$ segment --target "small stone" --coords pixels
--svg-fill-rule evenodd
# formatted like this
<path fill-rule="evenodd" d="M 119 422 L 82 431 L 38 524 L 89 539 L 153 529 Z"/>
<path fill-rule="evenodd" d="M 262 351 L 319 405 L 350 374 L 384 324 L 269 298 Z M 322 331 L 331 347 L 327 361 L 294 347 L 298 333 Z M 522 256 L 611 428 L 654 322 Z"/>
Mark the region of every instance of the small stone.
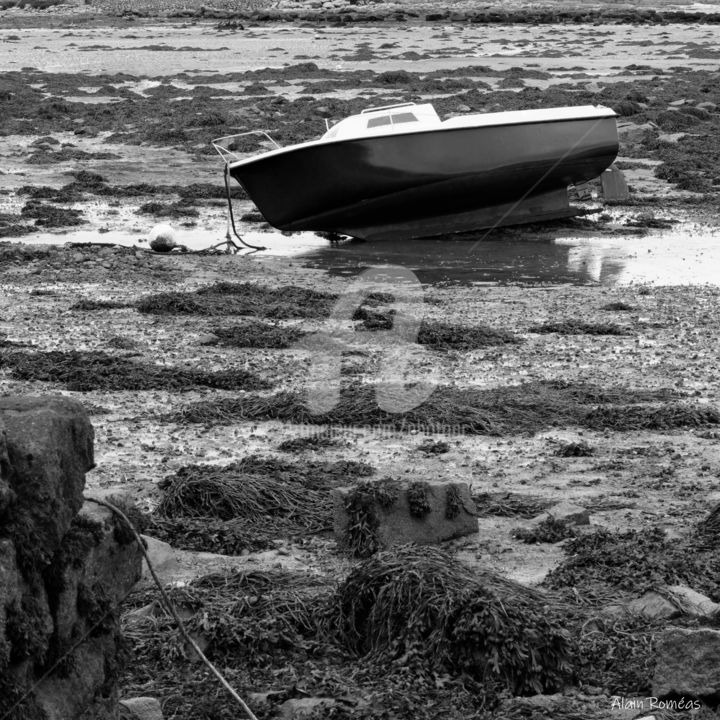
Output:
<path fill-rule="evenodd" d="M 720 612 L 720 604 L 714 602 L 708 597 L 685 586 L 679 585 L 674 585 L 666 588 L 672 599 L 678 607 L 682 610 L 683 614 L 693 617 L 708 617 L 716 615 Z"/>
<path fill-rule="evenodd" d="M 545 521 L 552 517 L 555 521 L 564 525 L 589 525 L 590 512 L 581 506 L 564 501 L 551 507 L 544 513 L 533 518 L 532 524 L 534 525 Z"/>
<path fill-rule="evenodd" d="M 219 337 L 212 333 L 204 333 L 197 336 L 197 343 L 200 345 L 216 345 L 219 341 Z"/>
<path fill-rule="evenodd" d="M 287 700 L 279 706 L 280 716 L 284 720 L 293 720 L 302 718 L 306 716 L 315 715 L 316 711 L 330 709 L 336 705 L 336 701 L 331 698 L 295 698 Z"/>
<path fill-rule="evenodd" d="M 120 709 L 120 720 L 163 720 L 163 715 L 161 706 L 159 700 L 149 697 L 139 697 L 128 699 L 122 699 L 119 701 Z"/>
<path fill-rule="evenodd" d="M 628 612 L 634 615 L 640 615 L 652 619 L 666 619 L 678 616 L 680 612 L 675 604 L 657 592 L 651 591 L 646 593 L 642 596 L 628 603 L 626 607 Z"/>

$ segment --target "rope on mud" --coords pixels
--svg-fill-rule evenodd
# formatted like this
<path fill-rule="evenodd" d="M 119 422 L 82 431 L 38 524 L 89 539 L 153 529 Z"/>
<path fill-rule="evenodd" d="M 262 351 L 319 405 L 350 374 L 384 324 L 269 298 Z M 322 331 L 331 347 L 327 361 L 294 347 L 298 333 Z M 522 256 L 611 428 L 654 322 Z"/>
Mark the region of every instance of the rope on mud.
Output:
<path fill-rule="evenodd" d="M 238 233 L 236 229 L 230 191 L 229 184 L 229 167 L 226 162 L 224 170 L 224 178 L 230 223 L 234 235 L 240 242 L 244 246 L 257 251 L 262 251 L 267 249 L 265 246 L 256 246 L 246 242 Z M 234 244 L 230 237 L 229 227 L 228 226 L 227 242 Z"/>
<path fill-rule="evenodd" d="M 90 497 L 84 498 L 107 508 L 117 516 L 121 518 L 132 532 L 141 549 L 153 579 L 161 595 L 166 610 L 173 618 L 177 624 L 184 638 L 191 646 L 203 663 L 207 666 L 233 698 L 241 707 L 250 720 L 258 720 L 253 712 L 220 672 L 204 654 L 201 649 L 189 634 L 182 620 L 177 613 L 171 601 L 163 587 L 154 569 L 143 541 L 132 523 L 122 511 L 112 504 L 104 500 Z"/>

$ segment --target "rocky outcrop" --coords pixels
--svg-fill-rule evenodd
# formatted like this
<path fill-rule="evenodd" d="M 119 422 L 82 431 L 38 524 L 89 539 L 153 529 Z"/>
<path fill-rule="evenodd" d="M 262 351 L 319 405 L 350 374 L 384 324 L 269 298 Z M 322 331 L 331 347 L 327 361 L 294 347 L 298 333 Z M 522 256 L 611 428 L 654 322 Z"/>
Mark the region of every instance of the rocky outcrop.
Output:
<path fill-rule="evenodd" d="M 140 576 L 141 552 L 132 534 L 118 523 L 110 510 L 83 499 L 86 472 L 94 466 L 92 425 L 80 403 L 64 397 L 0 397 L 0 716 L 9 720 L 107 720 L 117 718 L 117 691 L 118 605 Z"/>

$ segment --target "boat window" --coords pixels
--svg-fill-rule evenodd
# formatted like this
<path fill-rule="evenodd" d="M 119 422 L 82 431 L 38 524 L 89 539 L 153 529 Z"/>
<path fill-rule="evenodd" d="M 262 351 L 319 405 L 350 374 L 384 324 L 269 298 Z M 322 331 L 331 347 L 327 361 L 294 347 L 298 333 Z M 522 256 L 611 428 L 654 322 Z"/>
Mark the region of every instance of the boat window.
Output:
<path fill-rule="evenodd" d="M 368 120 L 367 127 L 370 128 L 386 125 L 390 125 L 391 123 L 390 116 L 379 116 L 381 117 L 376 117 Z"/>
<path fill-rule="evenodd" d="M 404 113 L 395 114 L 391 115 L 393 124 L 408 122 L 413 122 L 417 121 L 416 116 L 412 113 L 406 112 Z"/>

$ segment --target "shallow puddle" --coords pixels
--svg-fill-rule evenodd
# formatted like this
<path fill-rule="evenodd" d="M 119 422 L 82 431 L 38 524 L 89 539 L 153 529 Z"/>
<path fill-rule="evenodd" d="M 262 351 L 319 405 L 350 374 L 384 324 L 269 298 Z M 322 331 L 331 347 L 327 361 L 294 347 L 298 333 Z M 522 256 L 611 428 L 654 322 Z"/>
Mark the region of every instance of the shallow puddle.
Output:
<path fill-rule="evenodd" d="M 312 232 L 284 234 L 278 231 L 262 231 L 240 222 L 238 229 L 246 243 L 264 248 L 261 252 L 243 248 L 241 252 L 261 261 L 265 258 L 294 257 L 306 266 L 324 270 L 331 274 L 352 277 L 373 266 L 394 265 L 410 269 L 422 283 L 458 283 L 477 284 L 522 283 L 625 285 L 639 283 L 663 286 L 720 284 L 720 228 L 688 222 L 667 230 L 652 230 L 643 235 L 619 233 L 609 236 L 570 234 L 567 230 L 538 237 L 519 229 L 513 230 L 513 236 L 500 239 L 484 231 L 452 237 L 399 241 L 369 242 L 346 239 L 334 244 Z M 136 230 L 115 230 L 99 235 L 97 229 L 81 229 L 65 233 L 42 232 L 20 239 L 29 244 L 101 243 L 146 248 L 149 233 Z M 225 240 L 225 224 L 219 220 L 201 227 L 187 228 L 173 226 L 176 241 L 192 251 L 204 249 Z"/>
<path fill-rule="evenodd" d="M 668 230 L 653 230 L 642 236 L 617 234 L 609 237 L 567 235 L 540 239 L 530 237 L 494 239 L 483 231 L 475 235 L 467 234 L 460 239 L 450 238 L 378 243 L 353 241 L 313 251 L 306 256 L 307 266 L 324 269 L 333 274 L 353 276 L 370 266 L 386 264 L 400 265 L 412 270 L 423 283 L 453 282 L 472 283 L 564 283 L 618 285 L 641 283 L 669 286 L 684 285 L 720 284 L 720 228 L 687 223 Z"/>

